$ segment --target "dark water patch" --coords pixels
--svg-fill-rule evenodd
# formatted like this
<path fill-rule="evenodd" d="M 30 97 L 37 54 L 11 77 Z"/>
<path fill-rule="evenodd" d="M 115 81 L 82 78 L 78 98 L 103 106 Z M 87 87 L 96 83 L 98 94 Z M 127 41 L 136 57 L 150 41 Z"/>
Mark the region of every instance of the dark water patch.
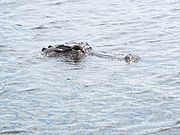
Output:
<path fill-rule="evenodd" d="M 33 30 L 46 29 L 48 29 L 48 26 L 44 25 L 42 25 L 38 26 L 31 29 Z"/>
<path fill-rule="evenodd" d="M 4 91 L 0 91 L 0 96 L 7 92 L 7 90 L 2 90 Z"/>
<path fill-rule="evenodd" d="M 14 135 L 15 134 L 24 134 L 28 132 L 26 131 L 21 130 L 23 131 L 20 130 L 16 130 L 14 131 L 8 131 L 0 132 L 0 134 L 5 135 L 10 134 Z"/>
<path fill-rule="evenodd" d="M 13 2 L 2 2 L 0 5 L 6 6 L 11 5 L 13 5 L 17 3 L 15 2 L 11 1 Z"/>
<path fill-rule="evenodd" d="M 0 48 L 3 48 L 7 46 L 4 45 L 0 44 Z"/>
<path fill-rule="evenodd" d="M 20 93 L 29 92 L 33 92 L 39 90 L 39 88 L 30 88 L 28 89 L 24 89 L 26 90 L 17 91 Z"/>
<path fill-rule="evenodd" d="M 174 12 L 179 12 L 180 10 L 180 8 L 175 8 L 171 10 Z"/>
<path fill-rule="evenodd" d="M 21 24 L 16 24 L 16 26 L 24 26 Z"/>
<path fill-rule="evenodd" d="M 108 47 L 119 46 L 119 43 L 115 44 L 106 44 L 96 45 L 96 47 L 101 48 L 102 47 L 102 51 L 104 51 L 106 50 L 103 50 L 103 47 Z"/>
<path fill-rule="evenodd" d="M 153 40 L 145 41 L 148 43 L 157 43 L 163 41 L 161 40 L 155 39 L 157 40 Z"/>
<path fill-rule="evenodd" d="M 174 124 L 177 125 L 179 125 L 180 123 L 180 121 L 178 121 Z"/>
<path fill-rule="evenodd" d="M 57 2 L 53 3 L 53 5 L 62 5 L 64 3 L 62 2 Z"/>
<path fill-rule="evenodd" d="M 63 28 L 60 26 L 54 26 L 54 28 L 61 29 Z"/>
<path fill-rule="evenodd" d="M 144 94 L 150 92 L 150 90 L 145 90 L 147 91 L 142 91 L 134 93 L 132 94 Z"/>

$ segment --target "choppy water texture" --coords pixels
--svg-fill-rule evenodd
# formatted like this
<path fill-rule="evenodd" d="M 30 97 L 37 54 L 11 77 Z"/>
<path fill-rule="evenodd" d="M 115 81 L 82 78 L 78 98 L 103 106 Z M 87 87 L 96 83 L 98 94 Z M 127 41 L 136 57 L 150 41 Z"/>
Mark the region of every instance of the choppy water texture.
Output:
<path fill-rule="evenodd" d="M 169 134 L 176 135 L 180 134 L 180 46 L 180 0 L 140 0 L 105 0 L 101 1 L 91 0 L 28 0 L 0 0 L 0 134 L 26 134 L 58 135 L 63 134 L 86 135 L 84 134 L 107 135 L 111 134 L 118 135 L 132 135 L 151 134 L 160 135 Z M 52 44 L 63 43 L 73 41 L 87 41 L 96 51 L 121 57 L 125 54 L 132 53 L 141 56 L 141 62 L 134 64 L 128 64 L 123 61 L 113 60 L 91 56 L 84 59 L 79 63 L 75 63 L 60 59 L 50 58 L 43 57 L 40 53 L 42 48 Z"/>

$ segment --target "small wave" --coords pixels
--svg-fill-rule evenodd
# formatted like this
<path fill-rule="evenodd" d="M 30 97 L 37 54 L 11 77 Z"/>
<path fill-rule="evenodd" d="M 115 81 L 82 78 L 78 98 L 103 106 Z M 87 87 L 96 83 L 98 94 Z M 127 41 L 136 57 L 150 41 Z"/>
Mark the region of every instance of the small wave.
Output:
<path fill-rule="evenodd" d="M 48 26 L 46 25 L 42 25 L 32 28 L 32 30 L 41 29 L 48 29 Z"/>
<path fill-rule="evenodd" d="M 176 135 L 179 133 L 175 134 L 174 133 L 176 132 L 173 130 L 179 130 L 180 128 L 179 126 L 175 126 L 177 127 L 170 127 L 162 128 L 156 131 L 147 133 L 147 135 L 149 135 L 154 134 L 152 135 L 160 133 L 165 134 L 170 134 L 170 132 L 173 132 L 174 135 Z"/>
<path fill-rule="evenodd" d="M 180 125 L 180 120 L 176 122 L 176 125 Z"/>
<path fill-rule="evenodd" d="M 7 92 L 5 89 L 4 91 L 0 92 L 0 96 Z"/>
<path fill-rule="evenodd" d="M 19 130 L 14 130 L 16 131 L 8 131 L 0 132 L 0 134 L 3 134 L 1 135 L 6 134 L 13 134 L 11 135 L 16 134 L 26 133 L 28 132 L 21 130 L 23 131 Z"/>
<path fill-rule="evenodd" d="M 16 24 L 16 26 L 24 26 L 21 24 Z"/>
<path fill-rule="evenodd" d="M 29 88 L 31 89 L 27 89 L 19 91 L 20 92 L 32 92 L 38 90 L 37 88 Z"/>
<path fill-rule="evenodd" d="M 0 43 L 0 47 L 7 47 L 5 45 L 1 45 Z"/>
<path fill-rule="evenodd" d="M 62 2 L 58 2 L 54 3 L 54 5 L 60 5 L 64 3 Z"/>

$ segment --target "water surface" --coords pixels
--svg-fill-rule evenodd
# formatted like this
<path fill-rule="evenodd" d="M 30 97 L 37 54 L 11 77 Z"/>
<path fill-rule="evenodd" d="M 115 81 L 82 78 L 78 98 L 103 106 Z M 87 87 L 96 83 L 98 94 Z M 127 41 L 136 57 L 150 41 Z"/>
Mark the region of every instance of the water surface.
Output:
<path fill-rule="evenodd" d="M 150 0 L 146 1 L 132 0 L 106 0 L 102 1 L 82 0 L 31 0 L 27 1 L 23 0 L 18 1 L 14 0 L 0 0 L 0 134 L 39 134 L 46 135 L 51 134 L 55 135 L 64 134 L 98 134 L 106 135 L 113 134 L 131 135 L 150 134 L 162 135 L 167 134 L 180 134 L 180 46 L 180 1 L 176 0 Z M 129 53 L 138 54 L 141 58 L 141 62 L 134 64 L 128 64 L 122 61 L 100 58 L 93 56 L 83 59 L 80 63 L 75 63 L 60 59 L 46 58 L 41 55 L 41 48 L 52 44 L 63 43 L 73 41 L 86 41 L 92 46 L 95 51 L 121 57 Z"/>

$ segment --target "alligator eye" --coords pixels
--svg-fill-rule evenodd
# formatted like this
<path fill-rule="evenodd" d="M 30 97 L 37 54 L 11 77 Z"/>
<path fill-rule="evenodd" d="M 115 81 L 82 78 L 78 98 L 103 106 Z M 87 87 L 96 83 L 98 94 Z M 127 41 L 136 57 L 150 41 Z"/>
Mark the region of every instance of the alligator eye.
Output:
<path fill-rule="evenodd" d="M 78 45 L 74 45 L 72 49 L 77 50 L 83 50 L 83 48 L 82 47 Z"/>
<path fill-rule="evenodd" d="M 42 48 L 42 51 L 48 50 L 46 48 Z"/>

